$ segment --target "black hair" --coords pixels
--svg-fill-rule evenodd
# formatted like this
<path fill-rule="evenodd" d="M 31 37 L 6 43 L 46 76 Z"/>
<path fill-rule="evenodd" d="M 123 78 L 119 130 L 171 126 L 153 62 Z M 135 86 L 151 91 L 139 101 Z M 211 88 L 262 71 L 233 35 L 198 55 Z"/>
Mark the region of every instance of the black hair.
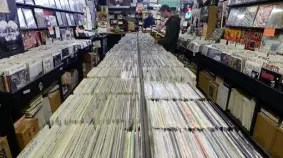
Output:
<path fill-rule="evenodd" d="M 171 12 L 170 7 L 168 5 L 164 4 L 165 5 L 162 5 L 159 11 L 159 12 L 163 12 L 166 11 Z"/>

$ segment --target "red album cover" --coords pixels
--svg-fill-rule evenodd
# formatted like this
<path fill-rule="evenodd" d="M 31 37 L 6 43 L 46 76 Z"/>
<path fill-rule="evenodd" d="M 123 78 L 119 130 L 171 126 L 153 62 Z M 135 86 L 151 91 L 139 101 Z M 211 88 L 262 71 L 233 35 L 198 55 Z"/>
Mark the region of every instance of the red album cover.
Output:
<path fill-rule="evenodd" d="M 255 50 L 255 48 L 260 48 L 262 39 L 263 36 L 262 31 L 247 30 L 243 30 L 245 31 L 242 31 L 241 38 L 241 43 L 244 44 L 245 44 L 245 48 L 249 50 Z"/>

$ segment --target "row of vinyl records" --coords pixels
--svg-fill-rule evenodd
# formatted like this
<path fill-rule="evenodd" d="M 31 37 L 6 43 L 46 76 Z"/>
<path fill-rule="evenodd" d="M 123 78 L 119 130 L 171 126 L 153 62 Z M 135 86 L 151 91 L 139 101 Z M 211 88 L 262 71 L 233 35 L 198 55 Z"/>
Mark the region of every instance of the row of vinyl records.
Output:
<path fill-rule="evenodd" d="M 140 100 L 138 95 L 109 95 L 106 101 L 98 97 L 100 96 L 88 95 L 71 95 L 50 118 L 50 122 L 52 126 L 56 124 L 60 125 L 79 124 L 86 124 L 84 123 L 92 124 L 96 126 L 107 123 L 123 123 L 125 129 L 130 129 L 137 130 L 139 126 L 140 114 L 139 115 L 140 105 Z"/>
<path fill-rule="evenodd" d="M 46 127 L 40 131 L 38 135 L 22 152 L 18 157 L 19 158 L 41 157 L 60 158 L 64 157 L 68 158 L 72 157 L 89 158 L 110 157 L 133 158 L 137 158 L 142 156 L 141 147 L 141 139 L 140 132 L 130 131 L 124 130 L 124 124 L 105 124 L 94 127 L 93 125 L 85 124 L 77 125 L 73 124 L 71 125 L 66 125 L 60 126 L 56 125 L 49 129 Z"/>
<path fill-rule="evenodd" d="M 180 67 L 160 68 L 154 67 L 150 67 L 146 68 L 147 67 L 143 68 L 143 76 L 145 81 L 159 81 L 170 82 L 174 81 L 179 82 L 190 82 L 191 86 L 196 84 L 196 80 L 195 76 L 188 68 Z M 136 65 L 132 67 L 106 67 L 108 68 L 98 67 L 94 68 L 89 72 L 87 77 L 90 78 L 123 78 L 121 79 L 137 78 L 139 77 L 138 68 Z"/>
<path fill-rule="evenodd" d="M 162 158 L 167 157 L 225 157 L 251 157 L 256 158 L 261 156 L 245 138 L 240 134 L 234 131 L 234 126 L 222 113 L 216 106 L 209 102 L 201 101 L 203 97 L 194 86 L 193 82 L 187 82 L 179 83 L 175 81 L 171 81 L 171 83 L 161 82 L 145 82 L 145 96 L 147 100 L 146 104 L 147 108 L 148 119 L 151 129 L 151 140 L 153 148 L 153 157 L 158 157 Z M 152 45 L 154 39 L 148 35 L 144 34 L 141 37 L 142 44 L 141 48 L 147 48 L 147 51 L 142 52 L 142 58 L 149 59 L 156 54 L 154 50 L 157 46 Z M 178 101 L 178 99 L 188 99 L 188 101 Z M 146 47 L 146 45 L 151 45 L 151 47 Z M 195 76 L 191 75 L 192 80 Z M 159 100 L 154 101 L 153 98 Z"/>
<path fill-rule="evenodd" d="M 176 82 L 172 83 L 166 82 L 145 82 L 144 87 L 145 91 L 145 95 L 146 99 L 165 100 L 190 100 L 199 100 L 204 99 L 204 96 L 195 88 L 191 86 L 187 83 L 180 83 Z"/>
<path fill-rule="evenodd" d="M 140 143 L 143 138 L 140 135 L 141 130 L 140 121 L 144 115 L 150 115 L 149 119 L 150 131 L 144 131 L 153 133 L 151 141 L 155 157 L 188 157 L 190 152 L 193 157 L 235 157 L 244 157 L 247 155 L 251 157 L 258 157 L 257 152 L 252 149 L 244 139 L 240 142 L 240 136 L 232 131 L 226 131 L 229 127 L 233 127 L 227 119 L 218 113 L 218 112 L 209 102 L 196 101 L 167 101 L 163 100 L 157 101 L 147 100 L 147 104 L 148 114 L 140 114 L 141 107 L 140 102 L 140 93 L 129 93 L 120 89 L 131 89 L 128 82 L 134 82 L 138 88 L 140 83 L 137 78 L 126 79 L 120 78 L 97 78 L 93 78 L 84 79 L 75 90 L 73 95 L 69 96 L 63 104 L 51 117 L 50 121 L 51 125 L 51 129 L 44 129 L 38 135 L 26 148 L 20 155 L 20 157 L 123 157 L 141 157 L 142 153 Z M 136 34 L 128 34 L 119 42 L 128 45 L 122 42 L 128 42 L 130 46 L 138 44 L 132 41 L 137 39 Z M 148 42 L 152 41 L 151 37 L 146 34 L 141 34 L 141 39 L 149 39 Z M 183 82 L 184 86 L 193 89 L 188 83 Z M 207 136 L 212 136 L 204 138 L 202 134 L 208 132 Z M 151 54 L 150 52 L 141 53 L 147 56 Z M 112 56 L 113 49 L 106 56 Z M 148 48 L 151 49 L 160 49 L 160 46 L 154 46 L 158 48 Z M 107 61 L 111 57 L 106 57 L 105 64 Z M 131 58 L 131 52 L 129 52 L 129 58 Z M 170 58 L 176 58 L 172 54 Z M 124 48 L 128 46 L 119 45 Z M 180 136 L 180 132 L 185 133 Z M 246 147 L 247 151 L 242 149 Z"/>

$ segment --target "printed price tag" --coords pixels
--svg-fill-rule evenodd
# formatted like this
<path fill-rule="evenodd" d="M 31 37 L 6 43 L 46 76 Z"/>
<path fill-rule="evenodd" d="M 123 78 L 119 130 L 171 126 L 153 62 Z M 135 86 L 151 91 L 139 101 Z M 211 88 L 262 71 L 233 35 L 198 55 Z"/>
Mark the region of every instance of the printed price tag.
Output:
<path fill-rule="evenodd" d="M 272 36 L 272 38 L 275 34 L 275 28 L 265 28 L 264 31 L 263 35 L 266 36 Z"/>

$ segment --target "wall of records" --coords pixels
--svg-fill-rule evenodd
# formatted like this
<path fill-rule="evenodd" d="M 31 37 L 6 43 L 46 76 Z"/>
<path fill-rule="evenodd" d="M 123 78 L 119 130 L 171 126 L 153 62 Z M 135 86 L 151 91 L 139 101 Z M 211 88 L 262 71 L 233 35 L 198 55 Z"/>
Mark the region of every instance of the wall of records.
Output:
<path fill-rule="evenodd" d="M 188 59 L 189 67 L 194 67 L 197 75 L 197 87 L 213 102 L 242 130 L 246 135 L 250 136 L 253 143 L 261 150 L 265 157 L 282 157 L 283 153 L 277 149 L 281 146 L 282 138 L 282 125 L 283 111 L 281 104 L 283 96 L 282 92 L 282 78 L 283 80 L 282 65 L 282 35 L 283 3 L 279 0 L 231 0 L 218 3 L 218 14 L 215 19 L 216 23 L 215 28 L 208 38 L 198 33 L 205 31 L 205 27 L 199 27 L 194 23 L 195 28 L 184 34 L 180 34 L 180 49 Z M 200 13 L 208 9 L 214 8 L 217 6 L 208 6 L 195 10 L 196 18 L 201 18 Z M 264 130 L 260 127 L 267 127 L 270 129 Z M 199 29 L 200 32 L 194 31 Z"/>

